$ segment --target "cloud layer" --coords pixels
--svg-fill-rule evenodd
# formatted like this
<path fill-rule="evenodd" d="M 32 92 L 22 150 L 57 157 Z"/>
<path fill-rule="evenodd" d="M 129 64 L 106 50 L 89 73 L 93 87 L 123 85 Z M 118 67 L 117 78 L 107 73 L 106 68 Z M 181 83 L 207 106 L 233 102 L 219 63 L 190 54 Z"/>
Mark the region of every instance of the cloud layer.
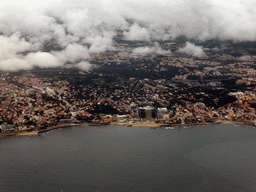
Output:
<path fill-rule="evenodd" d="M 42 2 L 9 0 L 10 1 L 0 3 L 0 70 L 7 70 L 31 69 L 36 66 L 41 68 L 48 67 L 60 67 L 70 63 L 81 66 L 81 62 L 89 66 L 87 62 L 90 53 L 98 53 L 113 49 L 113 39 L 119 31 L 123 31 L 123 39 L 134 41 L 142 41 L 151 42 L 159 40 L 171 40 L 181 35 L 203 41 L 214 38 L 222 40 L 247 41 L 256 41 L 256 3 L 251 0 L 244 1 L 234 0 L 231 4 L 227 2 L 218 0 L 193 0 L 189 1 L 181 0 L 176 0 L 172 1 L 166 0 L 157 1 L 149 0 L 142 0 L 138 1 L 128 0 L 95 0 L 91 1 L 73 0 L 46 0 Z M 143 52 L 152 52 L 152 46 L 133 50 L 134 53 Z M 187 49 L 193 45 L 187 44 Z M 159 49 L 153 48 L 154 53 Z M 47 50 L 45 45 L 50 45 Z"/>

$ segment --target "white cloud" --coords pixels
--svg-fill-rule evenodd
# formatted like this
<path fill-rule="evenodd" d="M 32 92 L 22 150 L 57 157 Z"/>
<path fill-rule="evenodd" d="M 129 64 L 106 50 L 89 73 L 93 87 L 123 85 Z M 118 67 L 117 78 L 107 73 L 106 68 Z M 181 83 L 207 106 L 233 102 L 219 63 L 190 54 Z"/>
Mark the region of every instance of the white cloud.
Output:
<path fill-rule="evenodd" d="M 80 63 L 76 64 L 76 68 L 80 69 L 84 71 L 88 71 L 93 67 L 89 62 L 81 61 L 83 62 L 78 62 Z"/>
<path fill-rule="evenodd" d="M 33 65 L 32 65 L 26 61 L 18 58 L 10 58 L 12 59 L 8 59 L 0 61 L 0 69 L 4 71 L 12 71 L 23 70 L 21 69 L 25 70 L 29 70 L 33 68 Z"/>
<path fill-rule="evenodd" d="M 29 53 L 24 59 L 33 66 L 36 66 L 42 68 L 57 67 L 61 66 L 61 64 L 57 58 L 49 53 L 43 52 L 39 52 L 35 53 Z"/>
<path fill-rule="evenodd" d="M 85 60 L 89 58 L 89 53 L 87 47 L 84 46 L 79 44 L 73 43 L 74 44 L 70 44 L 62 51 L 54 51 L 50 53 L 55 56 L 59 61 L 63 66 L 66 63 L 76 63 L 82 61 L 80 60 Z"/>
<path fill-rule="evenodd" d="M 183 48 L 179 48 L 178 51 L 178 52 L 183 53 L 187 53 L 185 54 L 191 55 L 195 57 L 205 57 L 206 55 L 204 51 L 203 50 L 202 46 L 197 46 L 189 42 L 186 42 L 185 46 Z"/>
<path fill-rule="evenodd" d="M 72 68 L 76 68 L 83 71 L 87 71 L 91 70 L 94 66 L 88 62 L 86 61 L 81 61 L 81 62 L 74 64 L 68 64 L 64 65 L 64 68 L 68 69 Z"/>
<path fill-rule="evenodd" d="M 112 39 L 114 35 L 114 33 L 112 32 L 104 32 L 103 36 L 89 37 L 83 40 L 84 43 L 89 43 L 91 45 L 89 49 L 89 52 L 92 53 L 99 53 L 104 52 L 108 50 L 112 50 L 115 48 L 112 45 Z"/>
<path fill-rule="evenodd" d="M 167 54 L 172 52 L 170 50 L 166 50 L 162 49 L 160 45 L 158 45 L 160 44 L 156 42 L 155 41 L 154 46 L 150 47 L 146 46 L 147 47 L 141 47 L 135 48 L 132 52 L 133 54 L 140 55 L 145 55 L 154 53 L 161 54 Z"/>
<path fill-rule="evenodd" d="M 133 41 L 150 41 L 150 37 L 149 33 L 146 28 L 143 28 L 141 27 L 136 23 L 130 27 L 129 32 L 124 32 L 124 35 L 125 39 Z"/>
<path fill-rule="evenodd" d="M 152 48 L 148 47 L 137 47 L 139 48 L 135 48 L 132 52 L 134 53 L 132 54 L 145 55 L 153 52 Z"/>
<path fill-rule="evenodd" d="M 20 53 L 33 50 L 33 46 L 29 43 L 24 40 L 21 36 L 19 32 L 17 32 L 10 37 L 0 36 L 0 48 L 1 46 L 0 53 L 0 60 L 1 60 L 18 57 Z"/>
<path fill-rule="evenodd" d="M 249 55 L 244 55 L 238 58 L 240 60 L 247 61 L 252 61 L 256 59 Z"/>

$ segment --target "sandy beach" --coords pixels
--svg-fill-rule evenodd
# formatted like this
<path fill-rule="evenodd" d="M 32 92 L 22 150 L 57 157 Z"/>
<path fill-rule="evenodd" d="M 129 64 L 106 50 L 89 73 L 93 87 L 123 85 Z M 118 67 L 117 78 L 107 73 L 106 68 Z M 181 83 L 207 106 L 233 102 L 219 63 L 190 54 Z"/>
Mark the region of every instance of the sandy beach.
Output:
<path fill-rule="evenodd" d="M 152 122 L 144 122 L 146 123 L 141 122 L 139 123 L 132 124 L 132 126 L 143 126 L 156 127 L 160 126 L 160 124 Z"/>
<path fill-rule="evenodd" d="M 16 136 L 29 136 L 38 135 L 38 132 L 37 131 L 34 131 L 30 132 L 22 132 L 17 134 Z"/>

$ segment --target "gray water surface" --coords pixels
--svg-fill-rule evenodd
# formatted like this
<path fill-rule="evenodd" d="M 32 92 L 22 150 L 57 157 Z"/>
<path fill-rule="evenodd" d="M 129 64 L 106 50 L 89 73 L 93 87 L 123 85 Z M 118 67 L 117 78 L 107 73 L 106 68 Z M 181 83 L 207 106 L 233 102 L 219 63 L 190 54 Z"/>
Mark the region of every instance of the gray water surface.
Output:
<path fill-rule="evenodd" d="M 235 192 L 256 191 L 256 166 L 254 162 L 256 158 L 256 129 L 247 126 L 221 125 L 210 125 L 185 128 L 181 127 L 173 129 L 159 129 L 155 130 L 148 127 L 118 127 L 114 126 L 100 127 L 79 127 L 55 130 L 38 136 L 5 138 L 0 140 L 0 187 L 1 191 L 120 191 L 211 191 L 226 191 Z"/>

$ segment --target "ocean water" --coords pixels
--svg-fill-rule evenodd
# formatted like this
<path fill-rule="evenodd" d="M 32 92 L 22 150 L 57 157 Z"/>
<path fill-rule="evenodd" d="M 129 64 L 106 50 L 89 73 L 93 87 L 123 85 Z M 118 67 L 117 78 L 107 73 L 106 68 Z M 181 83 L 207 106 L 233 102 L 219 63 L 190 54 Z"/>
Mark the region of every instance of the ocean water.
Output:
<path fill-rule="evenodd" d="M 168 191 L 172 192 L 222 191 L 239 192 L 256 191 L 256 128 L 243 125 L 237 126 L 229 125 L 215 125 L 188 127 L 176 127 L 172 129 L 151 129 L 147 127 L 120 127 L 116 126 L 96 127 L 78 127 L 55 130 L 38 136 L 31 136 L 13 137 L 0 139 L 0 191 L 7 191 L 93 191 L 97 192 L 110 191 Z"/>

